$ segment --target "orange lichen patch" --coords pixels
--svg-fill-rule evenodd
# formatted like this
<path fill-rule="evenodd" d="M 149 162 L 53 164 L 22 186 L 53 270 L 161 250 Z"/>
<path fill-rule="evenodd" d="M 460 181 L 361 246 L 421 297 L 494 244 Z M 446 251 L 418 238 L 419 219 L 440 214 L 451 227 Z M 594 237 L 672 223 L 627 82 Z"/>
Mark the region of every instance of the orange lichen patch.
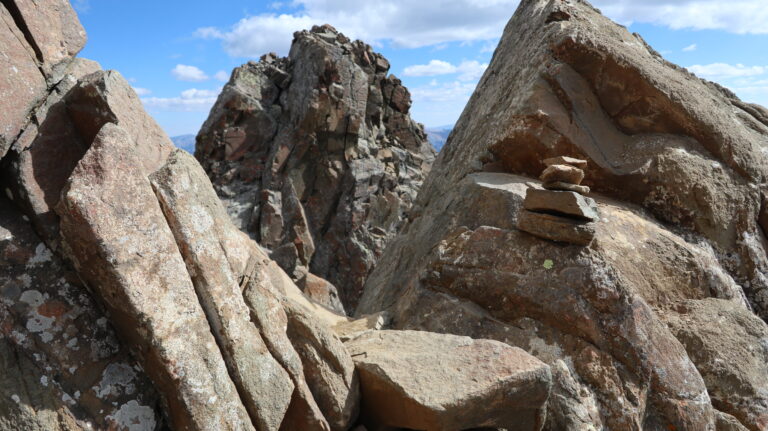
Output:
<path fill-rule="evenodd" d="M 64 303 L 54 300 L 43 304 L 38 307 L 37 311 L 40 315 L 51 318 L 57 318 L 62 316 L 68 311 L 68 307 Z"/>
<path fill-rule="evenodd" d="M 10 320 L 6 320 L 8 321 L 3 322 L 2 327 L 0 327 L 4 336 L 8 336 L 12 332 L 13 328 L 13 324 Z"/>

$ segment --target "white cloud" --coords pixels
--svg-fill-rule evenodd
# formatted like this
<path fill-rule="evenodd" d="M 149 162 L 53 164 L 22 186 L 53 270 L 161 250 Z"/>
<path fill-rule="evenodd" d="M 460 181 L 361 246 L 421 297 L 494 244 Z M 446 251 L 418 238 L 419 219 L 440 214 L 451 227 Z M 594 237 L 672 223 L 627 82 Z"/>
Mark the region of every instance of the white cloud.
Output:
<path fill-rule="evenodd" d="M 456 81 L 444 83 L 439 83 L 433 80 L 429 85 L 425 86 L 417 87 L 411 89 L 412 98 L 414 102 L 455 102 L 463 107 L 466 103 L 476 87 L 477 82 L 464 82 Z"/>
<path fill-rule="evenodd" d="M 480 79 L 487 68 L 489 63 L 481 63 L 474 61 L 465 61 L 461 63 L 458 67 L 458 71 L 460 74 L 458 78 L 461 81 L 476 81 Z"/>
<path fill-rule="evenodd" d="M 697 49 L 697 44 L 692 44 L 682 49 L 682 51 L 686 52 L 690 52 L 698 50 Z"/>
<path fill-rule="evenodd" d="M 236 23 L 229 31 L 224 31 L 211 27 L 200 28 L 195 32 L 196 36 L 207 39 L 221 39 L 225 50 L 232 57 L 248 57 L 255 58 L 269 52 L 276 52 L 281 55 L 286 55 L 290 46 L 295 31 L 308 28 L 320 22 L 307 16 L 296 16 L 284 14 L 279 15 L 271 14 L 264 14 L 256 16 L 245 18 Z"/>
<path fill-rule="evenodd" d="M 228 82 L 230 78 L 230 73 L 227 72 L 223 70 L 219 70 L 221 71 L 216 72 L 213 77 L 217 80 L 221 82 Z"/>
<path fill-rule="evenodd" d="M 410 88 L 414 103 L 410 112 L 413 118 L 429 126 L 435 126 L 455 123 L 473 92 L 476 86 L 476 82 L 462 82 L 457 80 L 443 83 L 433 80 L 430 84 L 423 86 Z"/>
<path fill-rule="evenodd" d="M 77 12 L 82 14 L 87 13 L 90 9 L 90 1 L 88 0 L 75 0 L 72 2 L 73 6 Z"/>
<path fill-rule="evenodd" d="M 134 90 L 138 96 L 145 96 L 151 94 L 151 91 L 148 89 L 140 87 L 133 87 Z"/>
<path fill-rule="evenodd" d="M 221 89 L 209 90 L 192 88 L 181 92 L 178 97 L 165 98 L 157 97 L 145 97 L 141 99 L 145 106 L 149 109 L 158 111 L 181 112 L 208 112 L 212 106 L 216 101 Z"/>
<path fill-rule="evenodd" d="M 479 79 L 488 66 L 487 63 L 480 63 L 477 61 L 464 61 L 457 66 L 445 61 L 437 60 L 431 60 L 428 64 L 408 66 L 404 70 L 403 75 L 411 77 L 440 76 L 438 75 L 460 74 L 458 78 L 461 81 L 475 81 Z"/>
<path fill-rule="evenodd" d="M 195 33 L 199 37 L 222 40 L 225 50 L 232 56 L 254 58 L 271 51 L 284 55 L 288 52 L 293 32 L 319 24 L 330 23 L 350 37 L 360 39 L 375 45 L 390 40 L 395 46 L 410 48 L 439 45 L 450 42 L 485 42 L 481 49 L 484 53 L 492 49 L 487 42 L 497 40 L 518 4 L 518 0 L 457 0 L 440 2 L 403 0 L 295 0 L 290 4 L 299 10 L 291 15 L 268 13 L 244 18 L 228 29 L 209 27 L 201 28 Z M 606 15 L 622 23 L 642 22 L 663 25 L 671 28 L 718 29 L 736 33 L 768 33 L 768 8 L 763 0 L 734 0 L 727 2 L 717 0 L 593 0 L 595 6 L 600 7 Z"/>
<path fill-rule="evenodd" d="M 209 78 L 202 70 L 197 67 L 188 65 L 179 64 L 170 72 L 177 80 L 189 82 L 200 82 L 208 80 Z"/>
<path fill-rule="evenodd" d="M 422 65 L 416 65 L 405 67 L 403 74 L 404 76 L 415 77 L 432 76 L 450 74 L 456 73 L 457 67 L 448 62 L 437 60 L 431 60 L 428 64 Z"/>
<path fill-rule="evenodd" d="M 715 63 L 706 65 L 695 65 L 687 67 L 688 70 L 700 77 L 713 80 L 723 80 L 731 78 L 742 77 L 755 76 L 764 74 L 768 71 L 768 67 L 758 66 L 746 66 L 742 64 L 731 65 L 724 63 Z"/>
<path fill-rule="evenodd" d="M 636 0 L 597 0 L 592 2 L 608 16 L 623 23 L 642 22 L 658 24 L 675 29 L 687 28 L 692 29 L 705 29 L 722 30 L 739 34 L 768 34 L 768 9 L 764 0 L 733 0 L 726 2 L 719 0 L 645 0 L 641 2 Z"/>

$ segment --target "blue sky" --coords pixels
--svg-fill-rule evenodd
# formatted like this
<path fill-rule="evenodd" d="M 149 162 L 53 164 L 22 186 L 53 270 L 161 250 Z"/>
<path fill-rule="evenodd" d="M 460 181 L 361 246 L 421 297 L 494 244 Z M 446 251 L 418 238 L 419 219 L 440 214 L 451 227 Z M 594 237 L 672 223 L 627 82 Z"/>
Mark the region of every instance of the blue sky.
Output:
<path fill-rule="evenodd" d="M 402 79 L 413 95 L 412 116 L 429 127 L 450 125 L 457 119 L 488 62 L 504 26 L 515 10 L 517 0 L 321 0 L 253 1 L 219 0 L 215 2 L 199 0 L 73 0 L 74 5 L 89 36 L 89 43 L 80 55 L 100 62 L 104 68 L 119 70 L 137 90 L 148 110 L 171 136 L 197 133 L 217 95 L 233 68 L 271 50 L 286 55 L 294 31 L 320 23 L 330 23 L 349 36 L 367 41 L 390 60 L 393 73 Z M 594 4 L 607 15 L 639 33 L 669 60 L 688 68 L 698 75 L 725 85 L 747 101 L 768 105 L 768 10 L 764 0 L 643 0 L 595 0 Z"/>

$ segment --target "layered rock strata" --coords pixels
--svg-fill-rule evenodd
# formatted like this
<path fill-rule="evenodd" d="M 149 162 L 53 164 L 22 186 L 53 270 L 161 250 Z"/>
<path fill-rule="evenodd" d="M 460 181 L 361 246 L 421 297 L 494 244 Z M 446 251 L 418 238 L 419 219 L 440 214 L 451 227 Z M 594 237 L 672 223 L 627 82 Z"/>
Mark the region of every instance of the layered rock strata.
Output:
<path fill-rule="evenodd" d="M 397 78 L 388 74 L 390 64 L 385 58 L 360 41 L 351 41 L 327 25 L 296 33 L 288 58 L 277 58 L 273 53 L 235 69 L 197 137 L 196 156 L 203 165 L 237 225 L 270 251 L 270 255 L 307 291 L 318 297 L 329 297 L 327 304 L 339 310 L 339 299 L 349 313 L 353 311 L 362 292 L 362 286 L 388 242 L 400 229 L 435 155 L 421 126 L 409 118 L 410 94 Z M 325 279 L 329 284 L 320 287 L 318 278 Z"/>

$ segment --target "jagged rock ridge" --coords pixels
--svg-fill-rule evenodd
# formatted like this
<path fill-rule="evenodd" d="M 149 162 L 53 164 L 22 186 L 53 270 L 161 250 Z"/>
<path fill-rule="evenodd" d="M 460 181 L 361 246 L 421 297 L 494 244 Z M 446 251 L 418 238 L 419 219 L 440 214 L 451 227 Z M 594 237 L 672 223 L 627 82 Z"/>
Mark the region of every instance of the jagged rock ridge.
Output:
<path fill-rule="evenodd" d="M 761 340 L 767 332 L 768 298 L 764 192 L 768 170 L 765 154 L 768 120 L 765 108 L 741 102 L 732 94 L 665 61 L 640 38 L 606 18 L 585 1 L 523 0 L 507 27 L 492 60 L 420 192 L 412 212 L 417 215 L 390 244 L 367 281 L 358 314 L 387 310 L 396 329 L 417 329 L 496 339 L 524 349 L 552 367 L 553 382 L 545 429 L 677 430 L 768 429 L 766 362 L 768 350 Z M 518 229 L 529 190 L 551 185 L 536 181 L 548 157 L 570 156 L 587 161 L 584 181 L 599 209 L 592 239 L 576 245 L 535 237 Z M 525 229 L 537 227 L 524 219 Z"/>
<path fill-rule="evenodd" d="M 361 294 L 363 284 L 389 240 L 400 228 L 435 155 L 421 126 L 409 118 L 410 95 L 398 79 L 388 73 L 390 65 L 385 58 L 360 41 L 352 42 L 328 25 L 296 33 L 289 56 L 281 59 L 271 54 L 235 69 L 197 138 L 196 156 L 203 165 L 238 226 L 271 251 L 271 256 L 305 289 L 307 271 L 333 283 L 348 311 L 353 311 Z"/>

